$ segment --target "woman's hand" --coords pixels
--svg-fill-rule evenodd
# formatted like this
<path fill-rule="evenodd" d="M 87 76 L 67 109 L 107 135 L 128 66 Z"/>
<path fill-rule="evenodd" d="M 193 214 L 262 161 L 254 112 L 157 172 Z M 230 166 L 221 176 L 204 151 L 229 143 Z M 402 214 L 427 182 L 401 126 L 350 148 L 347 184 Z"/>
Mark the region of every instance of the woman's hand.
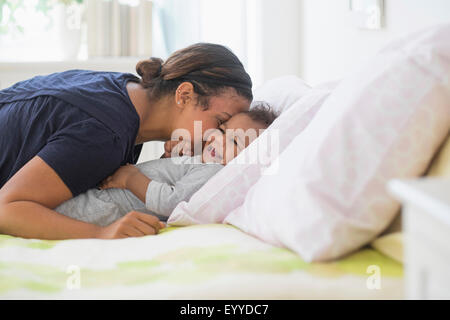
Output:
<path fill-rule="evenodd" d="M 127 189 L 129 184 L 130 179 L 132 179 L 135 175 L 140 173 L 139 169 L 135 166 L 131 164 L 126 165 L 121 167 L 112 175 L 107 178 L 100 184 L 99 188 L 101 189 L 116 188 Z"/>
<path fill-rule="evenodd" d="M 111 224 L 105 227 L 100 228 L 95 238 L 106 239 L 114 239 L 132 237 L 140 237 L 148 235 L 154 235 L 158 233 L 160 229 L 164 228 L 165 224 L 156 217 L 151 215 L 136 211 L 131 211 L 121 218 L 117 220 Z"/>
<path fill-rule="evenodd" d="M 180 156 L 187 155 L 191 156 L 194 154 L 191 150 L 191 144 L 187 140 L 177 141 L 169 140 L 164 143 L 164 149 L 165 151 L 161 158 L 169 158 L 173 156 Z"/>

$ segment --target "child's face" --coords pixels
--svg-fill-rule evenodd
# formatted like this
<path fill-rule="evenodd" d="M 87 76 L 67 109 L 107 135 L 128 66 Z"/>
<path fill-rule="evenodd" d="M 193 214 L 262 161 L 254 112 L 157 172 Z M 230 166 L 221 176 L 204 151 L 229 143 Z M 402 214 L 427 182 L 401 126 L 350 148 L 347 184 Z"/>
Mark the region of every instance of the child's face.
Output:
<path fill-rule="evenodd" d="M 219 163 L 225 165 L 233 159 L 254 140 L 258 137 L 261 129 L 266 129 L 261 123 L 252 120 L 247 114 L 239 113 L 230 118 L 228 121 L 219 126 L 219 129 L 210 134 L 203 150 L 203 162 L 208 163 Z"/>

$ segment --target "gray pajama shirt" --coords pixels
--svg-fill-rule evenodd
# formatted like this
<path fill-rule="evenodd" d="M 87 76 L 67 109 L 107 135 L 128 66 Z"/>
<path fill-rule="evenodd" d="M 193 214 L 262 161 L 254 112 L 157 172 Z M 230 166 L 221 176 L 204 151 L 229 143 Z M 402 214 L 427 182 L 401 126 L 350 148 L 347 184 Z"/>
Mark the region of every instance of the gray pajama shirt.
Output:
<path fill-rule="evenodd" d="M 158 159 L 145 162 L 136 165 L 142 173 L 151 179 L 147 189 L 145 203 L 140 200 L 130 191 L 116 188 L 103 190 L 91 189 L 61 204 L 54 210 L 68 217 L 102 226 L 109 225 L 129 212 L 134 210 L 154 215 L 165 222 L 180 201 L 188 201 L 193 194 L 224 166 L 220 164 L 200 163 L 201 156 L 181 156 L 183 157 Z"/>

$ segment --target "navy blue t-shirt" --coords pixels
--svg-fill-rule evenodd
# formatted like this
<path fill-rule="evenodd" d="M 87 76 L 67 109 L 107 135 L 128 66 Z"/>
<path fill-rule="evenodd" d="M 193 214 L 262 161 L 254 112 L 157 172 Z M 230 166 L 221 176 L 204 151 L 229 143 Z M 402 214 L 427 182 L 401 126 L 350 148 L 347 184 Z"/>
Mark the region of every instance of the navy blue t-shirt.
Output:
<path fill-rule="evenodd" d="M 137 163 L 143 144 L 135 145 L 139 124 L 139 117 L 127 93 L 126 86 L 128 81 L 139 81 L 138 77 L 128 73 L 102 72 L 83 70 L 69 70 L 69 71 L 36 77 L 19 83 L 0 91 L 0 188 L 22 167 L 36 155 L 43 159 L 47 164 L 51 166 L 75 196 L 97 185 L 121 166 L 127 163 Z"/>

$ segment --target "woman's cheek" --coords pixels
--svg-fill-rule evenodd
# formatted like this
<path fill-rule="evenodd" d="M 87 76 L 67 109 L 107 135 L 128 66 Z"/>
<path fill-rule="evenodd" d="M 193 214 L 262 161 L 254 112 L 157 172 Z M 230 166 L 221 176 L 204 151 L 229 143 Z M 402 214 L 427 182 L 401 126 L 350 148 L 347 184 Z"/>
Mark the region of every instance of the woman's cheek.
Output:
<path fill-rule="evenodd" d="M 200 143 L 201 141 L 202 145 L 204 143 L 206 139 L 206 135 L 205 134 L 208 129 L 214 129 L 214 126 L 212 126 L 211 121 L 199 120 L 195 120 L 193 124 L 192 130 L 190 130 L 191 138 L 192 136 L 191 140 L 194 144 L 196 142 Z"/>
<path fill-rule="evenodd" d="M 202 132 L 204 133 L 206 130 L 211 129 L 216 129 L 218 128 L 218 124 L 217 120 L 203 120 L 202 123 Z"/>

